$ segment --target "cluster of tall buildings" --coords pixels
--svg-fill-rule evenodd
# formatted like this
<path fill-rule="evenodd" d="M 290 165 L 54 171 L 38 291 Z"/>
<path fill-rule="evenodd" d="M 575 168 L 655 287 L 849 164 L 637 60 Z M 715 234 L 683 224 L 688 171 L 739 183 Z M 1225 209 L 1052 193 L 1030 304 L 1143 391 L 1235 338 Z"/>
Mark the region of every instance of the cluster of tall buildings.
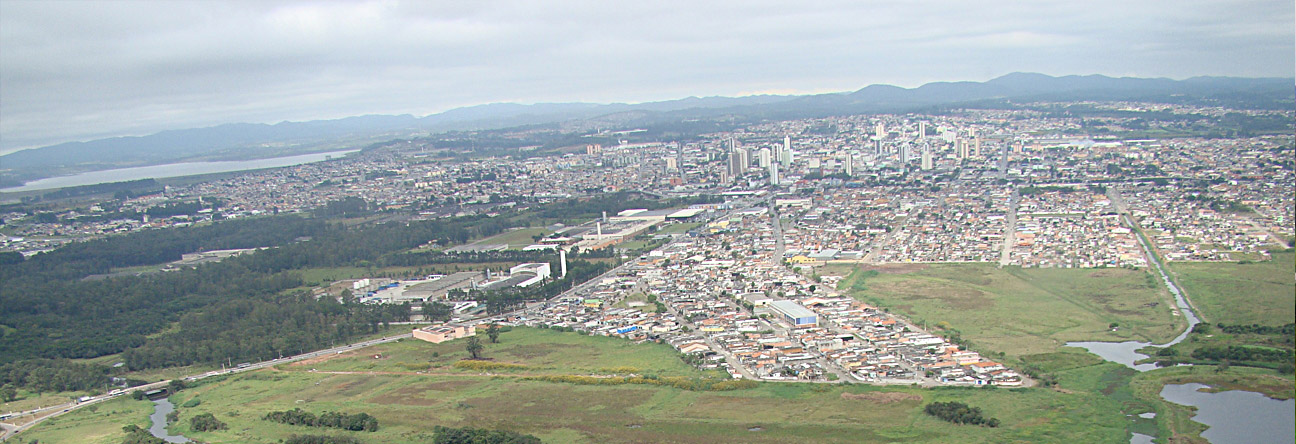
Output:
<path fill-rule="evenodd" d="M 769 182 L 772 186 L 778 186 L 780 182 L 780 168 L 789 168 L 793 162 L 795 154 L 791 147 L 791 141 L 790 136 L 785 136 L 782 144 L 771 147 L 763 147 L 755 151 L 755 159 L 758 167 L 767 171 Z M 726 174 L 723 180 L 727 182 L 736 181 L 746 174 L 752 163 L 752 151 L 738 145 L 736 139 L 730 138 L 728 160 Z"/>

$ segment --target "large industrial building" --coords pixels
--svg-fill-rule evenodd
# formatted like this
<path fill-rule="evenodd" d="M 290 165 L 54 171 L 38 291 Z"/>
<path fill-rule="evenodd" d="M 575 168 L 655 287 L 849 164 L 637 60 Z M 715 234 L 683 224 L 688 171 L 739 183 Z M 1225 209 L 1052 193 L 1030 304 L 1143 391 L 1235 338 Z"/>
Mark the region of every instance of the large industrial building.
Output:
<path fill-rule="evenodd" d="M 770 307 L 786 321 L 795 327 L 804 327 L 817 325 L 817 315 L 813 312 L 797 303 L 792 301 L 781 300 L 768 303 Z"/>

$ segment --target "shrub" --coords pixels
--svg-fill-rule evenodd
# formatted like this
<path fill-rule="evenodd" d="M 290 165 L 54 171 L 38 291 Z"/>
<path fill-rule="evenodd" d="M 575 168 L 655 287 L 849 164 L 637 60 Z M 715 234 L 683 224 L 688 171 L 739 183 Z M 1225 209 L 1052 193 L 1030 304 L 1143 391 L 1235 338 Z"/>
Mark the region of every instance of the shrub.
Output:
<path fill-rule="evenodd" d="M 227 429 L 228 428 L 227 424 L 222 422 L 215 418 L 213 414 L 209 413 L 204 413 L 190 418 L 191 428 L 196 431 L 203 432 Z"/>

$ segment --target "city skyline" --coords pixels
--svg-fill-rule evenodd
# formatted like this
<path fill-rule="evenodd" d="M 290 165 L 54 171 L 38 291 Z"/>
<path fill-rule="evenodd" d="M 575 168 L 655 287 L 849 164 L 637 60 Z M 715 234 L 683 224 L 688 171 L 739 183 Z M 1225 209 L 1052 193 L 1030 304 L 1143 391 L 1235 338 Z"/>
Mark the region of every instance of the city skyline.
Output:
<path fill-rule="evenodd" d="M 912 87 L 933 81 L 986 80 L 1013 72 L 1183 78 L 1198 76 L 1291 77 L 1293 63 L 1292 4 L 1268 1 L 1188 4 L 1170 11 L 1152 4 L 998 6 L 992 3 L 949 5 L 822 3 L 805 6 L 722 3 L 702 5 L 615 5 L 568 3 L 541 6 L 503 3 L 456 6 L 372 2 L 350 3 L 63 3 L 14 1 L 0 7 L 0 152 L 70 141 L 236 122 L 266 123 L 335 118 L 366 114 L 428 114 L 477 104 L 561 102 L 634 103 L 697 96 L 741 96 L 757 94 L 804 94 L 851 91 L 873 83 Z"/>

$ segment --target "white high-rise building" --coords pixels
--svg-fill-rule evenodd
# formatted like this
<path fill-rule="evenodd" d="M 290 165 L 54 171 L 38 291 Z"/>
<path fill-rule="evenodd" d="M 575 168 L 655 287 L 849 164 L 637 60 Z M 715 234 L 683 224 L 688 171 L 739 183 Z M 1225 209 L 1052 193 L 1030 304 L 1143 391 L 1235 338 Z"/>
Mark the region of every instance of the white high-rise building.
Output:
<path fill-rule="evenodd" d="M 772 162 L 772 154 L 770 148 L 761 148 L 758 152 L 758 166 L 761 168 L 769 168 L 769 166 Z"/>
<path fill-rule="evenodd" d="M 849 177 L 853 177 L 854 155 L 848 152 L 845 159 L 844 164 L 844 173 Z"/>
<path fill-rule="evenodd" d="M 728 173 L 731 180 L 737 180 L 742 176 L 743 176 L 750 165 L 749 155 L 746 149 L 738 148 L 730 152 L 729 157 Z"/>
<path fill-rule="evenodd" d="M 927 123 L 925 122 L 919 122 L 919 123 L 918 139 L 922 140 L 925 139 L 926 129 Z"/>
<path fill-rule="evenodd" d="M 930 149 L 924 149 L 921 156 L 921 170 L 931 170 L 933 167 L 933 161 L 932 154 Z"/>
<path fill-rule="evenodd" d="M 885 124 L 882 122 L 878 122 L 875 127 L 875 136 L 877 139 L 881 139 L 885 138 L 887 134 L 886 135 Z"/>
<path fill-rule="evenodd" d="M 794 153 L 790 144 L 790 136 L 785 136 L 782 150 L 779 152 L 776 160 L 786 168 L 790 168 L 794 158 Z"/>

